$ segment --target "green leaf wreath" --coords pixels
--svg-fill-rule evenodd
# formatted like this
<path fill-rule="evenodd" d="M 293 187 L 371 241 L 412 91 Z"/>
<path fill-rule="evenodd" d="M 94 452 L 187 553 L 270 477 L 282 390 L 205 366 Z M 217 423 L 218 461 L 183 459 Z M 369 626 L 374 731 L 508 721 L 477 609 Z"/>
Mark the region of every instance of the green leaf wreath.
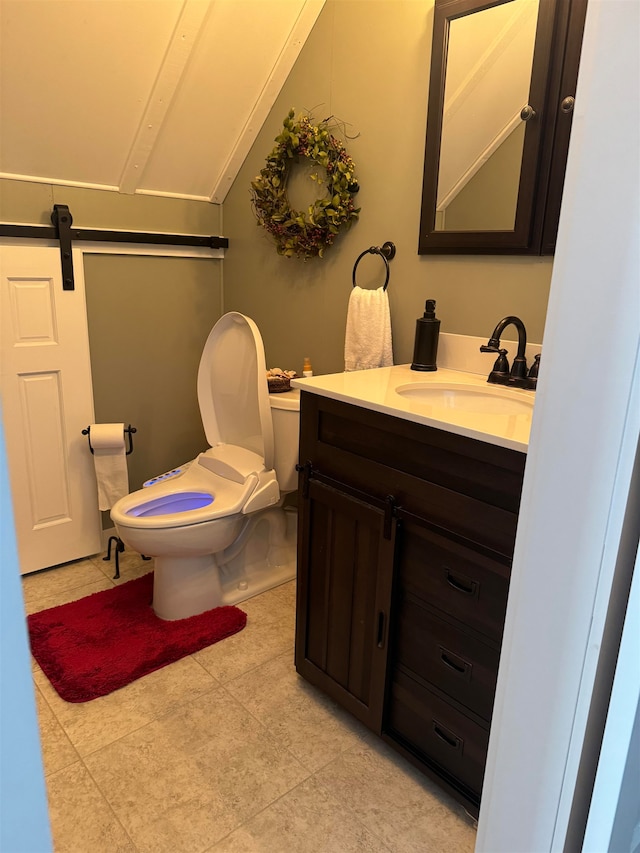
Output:
<path fill-rule="evenodd" d="M 360 209 L 355 207 L 353 197 L 359 188 L 354 172 L 355 166 L 341 142 L 332 134 L 326 120 L 314 125 L 311 116 L 303 115 L 294 121 L 295 112 L 292 108 L 283 122 L 283 130 L 275 140 L 276 144 L 266 161 L 266 165 L 251 184 L 252 203 L 257 220 L 274 238 L 278 254 L 288 257 L 298 256 L 306 260 L 312 257 L 322 257 L 326 248 L 331 246 L 342 228 L 349 228 L 359 215 Z M 317 200 L 304 211 L 292 210 L 287 197 L 287 182 L 292 166 L 299 157 L 306 157 L 326 170 L 327 191 L 325 195 Z M 310 177 L 321 185 L 325 181 L 315 173 Z"/>

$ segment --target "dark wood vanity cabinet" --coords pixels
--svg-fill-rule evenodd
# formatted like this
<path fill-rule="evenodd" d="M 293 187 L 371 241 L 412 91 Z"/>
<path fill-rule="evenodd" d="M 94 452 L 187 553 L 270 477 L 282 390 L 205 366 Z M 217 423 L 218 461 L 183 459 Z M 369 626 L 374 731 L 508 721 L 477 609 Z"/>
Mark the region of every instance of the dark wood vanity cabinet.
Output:
<path fill-rule="evenodd" d="M 299 674 L 327 693 L 477 814 L 481 793 L 525 459 L 524 454 L 309 393 L 302 392 L 301 411 L 296 666 Z"/>

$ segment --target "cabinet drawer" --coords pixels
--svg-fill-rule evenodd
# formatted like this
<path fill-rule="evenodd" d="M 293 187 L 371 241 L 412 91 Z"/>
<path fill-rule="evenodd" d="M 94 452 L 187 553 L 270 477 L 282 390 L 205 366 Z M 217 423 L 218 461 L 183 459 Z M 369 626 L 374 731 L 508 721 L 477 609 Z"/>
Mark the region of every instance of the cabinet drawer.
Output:
<path fill-rule="evenodd" d="M 418 750 L 430 764 L 434 763 L 449 776 L 466 786 L 479 797 L 481 791 L 490 733 L 440 699 L 434 694 L 401 672 L 394 672 L 389 701 L 386 729 L 391 736 L 399 735 L 402 741 L 411 744 L 414 750 Z"/>
<path fill-rule="evenodd" d="M 480 502 L 518 514 L 526 454 L 353 405 L 304 392 L 301 396 L 301 426 L 300 439 L 301 461 L 312 460 L 314 465 L 328 475 L 350 482 L 367 463 L 406 475 L 473 498 Z M 369 485 L 375 487 L 377 476 L 369 480 Z"/>
<path fill-rule="evenodd" d="M 442 620 L 413 600 L 405 598 L 399 606 L 395 649 L 397 662 L 423 679 L 430 682 L 485 720 L 490 721 L 493 705 L 499 658 L 499 652 L 494 648 L 475 639 L 446 621 Z"/>
<path fill-rule="evenodd" d="M 407 521 L 403 523 L 398 552 L 398 574 L 401 594 L 410 593 L 457 620 L 497 641 L 502 637 L 508 592 L 510 569 L 507 565 L 440 535 L 421 525 Z"/>

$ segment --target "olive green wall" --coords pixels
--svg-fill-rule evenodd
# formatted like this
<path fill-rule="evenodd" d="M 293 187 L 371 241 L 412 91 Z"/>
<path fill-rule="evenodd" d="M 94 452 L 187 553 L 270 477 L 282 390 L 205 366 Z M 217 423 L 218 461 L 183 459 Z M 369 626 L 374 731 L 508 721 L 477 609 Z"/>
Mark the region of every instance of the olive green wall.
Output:
<path fill-rule="evenodd" d="M 206 444 L 197 402 L 196 384 L 198 364 L 206 337 L 222 311 L 222 260 L 107 254 L 85 255 L 86 299 L 96 422 L 123 422 L 135 425 L 134 452 L 128 459 L 130 489 L 138 489 L 144 480 L 193 458 Z M 219 235 L 221 216 L 219 205 L 159 197 L 122 195 L 111 192 L 6 180 L 0 182 L 0 221 L 49 225 L 53 203 L 68 204 L 76 227 Z"/>
<path fill-rule="evenodd" d="M 144 480 L 190 460 L 207 446 L 199 412 L 196 389 L 197 371 L 203 347 L 210 330 L 222 313 L 219 276 L 215 275 L 217 262 L 194 259 L 108 255 L 86 255 L 85 260 L 87 310 L 96 423 L 129 422 L 138 429 L 134 439 L 135 452 L 128 459 L 130 490 L 141 487 Z"/>
<path fill-rule="evenodd" d="M 397 246 L 389 287 L 395 363 L 411 361 L 416 318 L 422 314 L 425 298 L 436 298 L 443 331 L 487 337 L 501 317 L 513 313 L 524 319 L 531 341 L 542 340 L 552 264 L 551 259 L 487 256 L 421 256 L 417 254 L 433 12 L 433 0 L 329 0 L 224 202 L 224 231 L 231 243 L 224 262 L 225 310 L 241 310 L 258 323 L 264 339 L 268 365 L 301 370 L 303 357 L 309 355 L 316 374 L 344 370 L 344 330 L 354 262 L 363 249 L 392 240 Z M 358 222 L 328 250 L 325 258 L 306 261 L 278 257 L 265 231 L 257 226 L 250 205 L 250 183 L 262 167 L 287 112 L 293 106 L 298 114 L 310 109 L 317 121 L 331 115 L 347 123 L 346 148 L 355 162 L 360 187 L 356 202 L 363 208 Z M 368 255 L 358 267 L 358 285 L 376 286 L 384 281 L 382 259 Z M 310 188 L 310 202 L 318 194 Z"/>

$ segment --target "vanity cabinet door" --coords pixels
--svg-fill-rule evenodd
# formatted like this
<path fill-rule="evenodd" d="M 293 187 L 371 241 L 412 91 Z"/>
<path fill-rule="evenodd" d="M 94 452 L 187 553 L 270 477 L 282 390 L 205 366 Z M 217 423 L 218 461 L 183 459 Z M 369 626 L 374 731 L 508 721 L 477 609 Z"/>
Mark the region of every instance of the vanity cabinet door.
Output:
<path fill-rule="evenodd" d="M 310 478 L 299 511 L 298 584 L 295 663 L 299 674 L 320 688 L 374 731 L 380 733 L 385 682 L 395 527 L 384 510 L 316 480 Z"/>

